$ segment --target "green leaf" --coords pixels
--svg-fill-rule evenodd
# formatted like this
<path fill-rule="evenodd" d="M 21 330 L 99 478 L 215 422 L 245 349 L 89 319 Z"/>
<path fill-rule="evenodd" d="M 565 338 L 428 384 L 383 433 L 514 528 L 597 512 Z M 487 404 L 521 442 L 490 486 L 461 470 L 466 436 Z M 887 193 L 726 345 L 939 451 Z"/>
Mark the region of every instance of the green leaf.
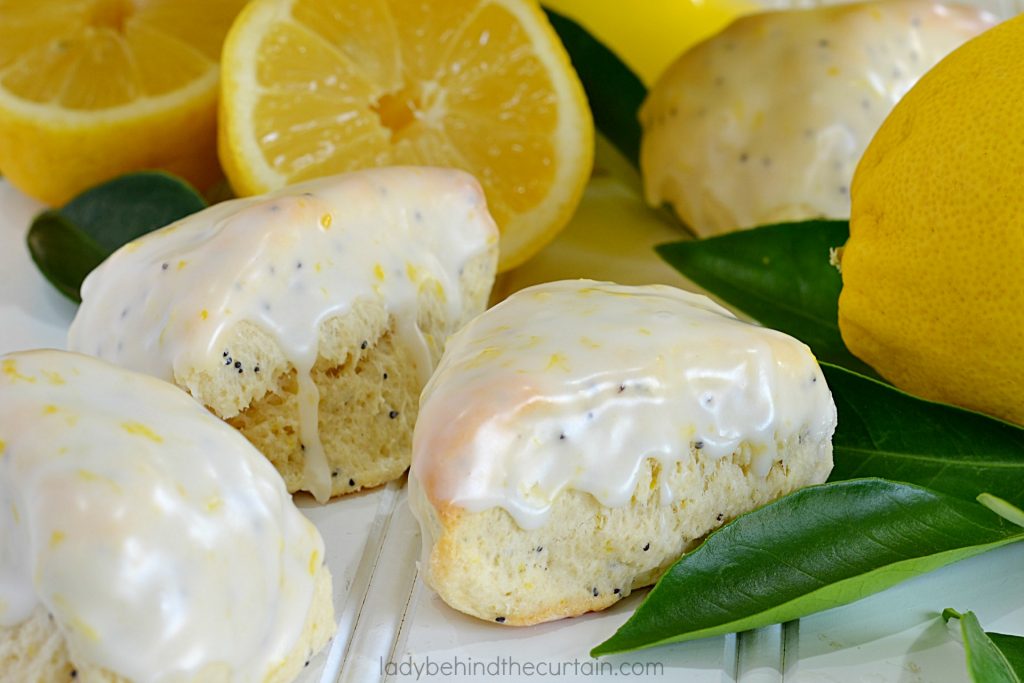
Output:
<path fill-rule="evenodd" d="M 986 633 L 999 650 L 1003 653 L 1018 679 L 1024 681 L 1024 637 L 1015 635 L 1011 635 L 992 632 Z"/>
<path fill-rule="evenodd" d="M 206 207 L 204 199 L 186 182 L 165 172 L 148 171 L 121 176 L 83 192 L 60 209 L 44 211 L 34 219 L 27 236 L 28 246 L 33 260 L 46 278 L 63 294 L 76 302 L 80 301 L 80 286 L 85 277 L 109 255 L 125 244 L 145 234 Z"/>
<path fill-rule="evenodd" d="M 1024 504 L 1024 428 L 960 408 L 920 399 L 888 385 L 824 363 L 822 367 L 838 411 L 838 425 L 833 438 L 834 468 L 830 477 L 832 481 L 868 477 L 878 477 L 911 483 L 972 500 L 986 491 L 1019 506 Z"/>
<path fill-rule="evenodd" d="M 610 50 L 574 21 L 550 9 L 545 8 L 549 20 L 562 41 L 587 95 L 596 126 L 635 166 L 639 166 L 639 154 L 641 133 L 638 112 L 647 92 L 641 80 Z"/>
<path fill-rule="evenodd" d="M 27 236 L 28 247 L 32 258 L 39 270 L 56 289 L 75 302 L 80 302 L 79 288 L 85 277 L 106 258 L 108 252 L 99 246 L 89 235 L 78 229 L 57 211 L 48 209 L 34 219 Z"/>
<path fill-rule="evenodd" d="M 123 175 L 83 192 L 58 211 L 70 221 L 87 233 L 102 247 L 111 253 L 125 244 L 147 233 L 206 207 L 206 203 L 200 194 L 184 180 L 163 171 L 147 171 Z"/>
<path fill-rule="evenodd" d="M 838 298 L 842 285 L 840 273 L 830 264 L 830 249 L 844 245 L 849 234 L 847 221 L 817 220 L 766 226 L 701 240 L 677 242 L 658 246 L 655 250 L 675 269 L 717 297 L 766 325 L 796 337 L 808 345 L 819 359 L 871 376 L 878 376 L 870 367 L 850 353 L 840 335 L 838 324 Z"/>
<path fill-rule="evenodd" d="M 946 608 L 942 614 L 943 619 L 958 618 L 960 625 L 967 663 L 968 672 L 975 683 L 1022 683 L 1024 675 L 1024 637 L 984 632 L 975 614 L 970 611 L 962 614 L 951 608 Z"/>
<path fill-rule="evenodd" d="M 703 544 L 677 561 L 658 582 L 630 619 L 609 639 L 590 652 L 597 656 L 756 628 L 790 620 L 861 599 L 915 576 L 1024 538 L 1024 531 L 977 504 L 914 486 L 876 479 L 866 479 L 827 484 L 803 489 L 740 517 L 709 536 Z"/>

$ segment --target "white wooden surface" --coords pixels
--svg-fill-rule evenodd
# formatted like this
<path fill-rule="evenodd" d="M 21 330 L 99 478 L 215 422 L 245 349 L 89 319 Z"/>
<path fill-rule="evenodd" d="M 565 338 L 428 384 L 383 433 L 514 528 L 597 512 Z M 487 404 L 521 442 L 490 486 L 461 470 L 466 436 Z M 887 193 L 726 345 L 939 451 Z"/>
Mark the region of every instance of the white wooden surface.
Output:
<path fill-rule="evenodd" d="M 1024 543 L 1008 547 L 909 581 L 879 595 L 793 623 L 741 634 L 670 646 L 594 661 L 587 650 L 611 634 L 643 597 L 632 596 L 607 612 L 530 628 L 509 628 L 475 620 L 450 610 L 418 580 L 419 536 L 401 482 L 319 506 L 303 495 L 297 502 L 321 530 L 327 544 L 327 560 L 334 577 L 339 631 L 329 650 L 316 658 L 300 680 L 304 683 L 400 681 L 524 681 L 528 680 L 597 681 L 625 680 L 700 683 L 856 682 L 861 683 L 961 683 L 968 680 L 955 630 L 944 625 L 937 615 L 946 606 L 975 610 L 987 629 L 1024 635 Z M 25 229 L 40 207 L 0 180 L 0 353 L 36 347 L 63 348 L 65 331 L 75 311 L 36 271 L 25 246 Z"/>

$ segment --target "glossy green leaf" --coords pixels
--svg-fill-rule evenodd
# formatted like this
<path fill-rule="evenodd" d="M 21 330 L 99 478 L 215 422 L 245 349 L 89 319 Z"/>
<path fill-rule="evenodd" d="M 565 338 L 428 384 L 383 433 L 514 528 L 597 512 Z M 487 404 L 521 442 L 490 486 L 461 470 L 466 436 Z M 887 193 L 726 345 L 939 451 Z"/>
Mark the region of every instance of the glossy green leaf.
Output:
<path fill-rule="evenodd" d="M 830 250 L 845 244 L 849 234 L 847 221 L 818 220 L 760 227 L 706 239 L 671 243 L 655 248 L 660 256 L 685 276 L 725 302 L 767 326 L 794 336 L 808 345 L 819 359 L 872 376 L 878 376 L 871 368 L 850 353 L 840 335 L 838 324 L 838 298 L 842 285 L 840 273 L 830 263 Z"/>
<path fill-rule="evenodd" d="M 975 614 L 970 611 L 962 614 L 951 608 L 947 608 L 942 614 L 944 619 L 954 618 L 959 619 L 967 663 L 967 671 L 975 683 L 1022 683 L 1024 679 L 1024 638 L 1002 634 L 986 633 L 982 628 Z"/>
<path fill-rule="evenodd" d="M 1019 506 L 1024 504 L 1024 428 L 960 408 L 919 399 L 891 386 L 827 364 L 821 364 L 838 411 L 838 425 L 833 440 L 834 469 L 830 477 L 832 481 L 868 477 L 878 477 L 911 483 L 972 500 L 985 491 Z"/>
<path fill-rule="evenodd" d="M 76 302 L 80 301 L 79 288 L 85 277 L 106 258 L 109 253 L 97 244 L 89 235 L 72 224 L 56 210 L 48 210 L 40 214 L 34 219 L 27 236 L 28 247 L 32 258 L 42 274 L 64 295 Z"/>
<path fill-rule="evenodd" d="M 709 536 L 703 544 L 677 561 L 662 577 L 630 619 L 611 638 L 591 650 L 597 656 L 750 629 L 783 622 L 861 599 L 912 577 L 1024 538 L 1024 531 L 977 504 L 915 486 L 876 479 L 862 479 L 805 488 L 740 517 Z"/>
<path fill-rule="evenodd" d="M 109 255 L 125 244 L 147 233 L 204 208 L 207 203 L 187 182 L 165 172 L 148 171 L 121 176 L 83 192 L 60 209 L 44 211 L 34 219 L 27 236 L 28 246 L 34 262 L 47 279 L 61 292 L 76 302 L 80 300 L 79 288 L 86 275 Z"/>
<path fill-rule="evenodd" d="M 574 21 L 550 9 L 546 9 L 549 20 L 565 46 L 586 93 L 594 119 L 595 125 L 635 166 L 639 166 L 639 154 L 641 133 L 638 112 L 647 92 L 641 80 L 610 50 Z"/>
<path fill-rule="evenodd" d="M 1020 680 L 1024 681 L 1024 637 L 1016 635 L 1012 635 L 990 632 L 987 635 L 1004 655 L 1014 672 Z"/>

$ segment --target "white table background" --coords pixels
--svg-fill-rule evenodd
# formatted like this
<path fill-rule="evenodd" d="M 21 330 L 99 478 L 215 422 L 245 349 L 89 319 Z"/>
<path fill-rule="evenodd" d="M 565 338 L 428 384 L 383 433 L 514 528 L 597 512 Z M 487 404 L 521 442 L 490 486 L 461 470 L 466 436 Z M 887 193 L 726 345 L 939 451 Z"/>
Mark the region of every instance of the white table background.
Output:
<path fill-rule="evenodd" d="M 590 648 L 613 633 L 642 598 L 642 591 L 603 613 L 527 628 L 512 628 L 478 621 L 449 609 L 418 580 L 419 532 L 405 501 L 404 485 L 399 482 L 319 506 L 304 496 L 297 501 L 321 530 L 327 545 L 327 561 L 333 574 L 339 629 L 330 649 L 315 659 L 300 680 L 305 683 L 437 680 L 683 681 L 689 683 L 865 682 L 960 683 L 968 680 L 957 628 L 945 626 L 938 615 L 946 606 L 975 611 L 987 630 L 1024 634 L 1024 543 L 1010 546 L 915 579 L 857 603 L 786 624 L 732 636 L 712 638 L 596 660 L 612 665 L 611 673 L 593 674 L 597 664 L 587 655 Z M 32 264 L 24 241 L 28 224 L 40 206 L 0 180 L 0 353 L 36 347 L 62 348 L 75 307 L 49 286 Z M 435 669 L 409 671 L 409 664 L 389 676 L 385 662 L 456 666 L 456 662 L 492 666 L 487 676 L 445 676 Z M 496 661 L 512 659 L 518 666 L 543 665 L 563 675 L 492 674 Z M 664 241 L 664 227 L 653 227 L 637 240 Z M 553 251 L 569 249 L 578 237 L 570 230 Z M 591 203 L 607 200 L 606 188 Z M 644 663 L 662 666 L 642 673 Z M 645 271 L 677 277 L 656 269 Z"/>

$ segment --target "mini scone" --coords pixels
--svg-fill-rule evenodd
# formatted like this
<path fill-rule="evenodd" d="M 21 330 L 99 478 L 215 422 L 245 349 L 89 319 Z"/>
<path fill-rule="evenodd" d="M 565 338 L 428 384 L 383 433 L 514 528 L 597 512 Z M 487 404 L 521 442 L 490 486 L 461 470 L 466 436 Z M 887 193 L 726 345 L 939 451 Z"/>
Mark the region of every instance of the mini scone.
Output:
<path fill-rule="evenodd" d="M 643 129 L 641 156 L 646 200 L 653 205 L 668 203 L 697 235 L 707 236 L 770 223 L 821 217 L 849 218 L 849 189 L 855 168 L 867 145 L 891 109 L 924 73 L 960 44 L 997 23 L 995 18 L 983 10 L 926 0 L 887 0 L 875 2 L 767 12 L 741 17 L 717 35 L 686 51 L 657 81 L 640 113 Z"/>
<path fill-rule="evenodd" d="M 238 429 L 274 463 L 291 491 L 308 490 L 319 500 L 398 478 L 408 466 L 418 396 L 441 354 L 446 337 L 485 307 L 496 269 L 498 234 L 478 182 L 466 173 L 445 169 L 395 167 L 369 170 L 301 183 L 271 194 L 219 204 L 130 243 L 111 256 L 84 281 L 83 302 L 69 332 L 68 347 L 175 383 Z"/>
<path fill-rule="evenodd" d="M 450 339 L 443 359 L 423 394 L 415 433 L 410 481 L 410 504 L 421 526 L 424 546 L 423 576 L 446 603 L 467 614 L 504 624 L 527 625 L 606 608 L 638 588 L 653 583 L 671 563 L 726 521 L 798 488 L 825 481 L 832 467 L 832 440 L 837 410 L 811 350 L 790 336 L 740 321 L 705 297 L 666 286 L 630 287 L 590 281 L 561 281 L 524 289 L 475 319 Z"/>
<path fill-rule="evenodd" d="M 241 435 L 210 414 L 180 389 L 148 376 L 120 369 L 91 357 L 59 351 L 33 351 L 0 356 L 0 683 L 288 683 L 334 634 L 331 580 L 319 531 L 296 509 L 278 473 Z"/>

